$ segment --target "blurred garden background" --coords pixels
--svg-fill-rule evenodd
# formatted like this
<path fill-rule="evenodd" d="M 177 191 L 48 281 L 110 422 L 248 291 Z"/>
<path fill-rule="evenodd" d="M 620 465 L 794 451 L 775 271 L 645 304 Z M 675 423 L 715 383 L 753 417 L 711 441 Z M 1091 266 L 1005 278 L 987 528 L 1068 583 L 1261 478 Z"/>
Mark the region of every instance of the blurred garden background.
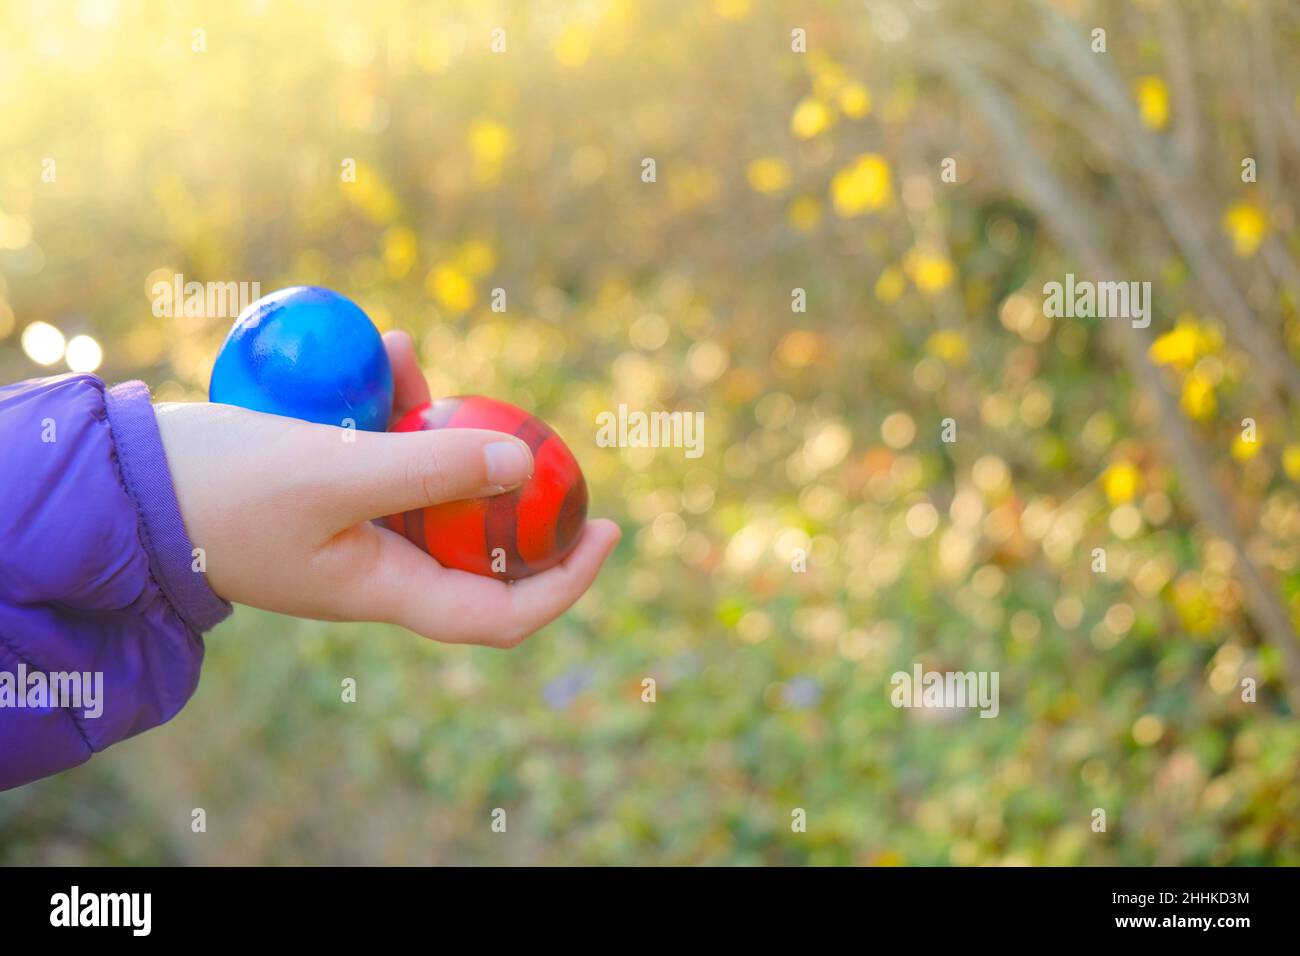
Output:
<path fill-rule="evenodd" d="M 0 381 L 92 369 L 109 381 L 143 378 L 159 400 L 200 400 L 230 317 L 156 317 L 150 295 L 159 280 L 329 285 L 357 301 L 380 326 L 414 333 L 434 394 L 485 393 L 537 411 L 568 440 L 592 486 L 592 513 L 617 518 L 625 539 L 592 591 L 565 617 L 513 652 L 435 645 L 390 627 L 305 622 L 242 608 L 212 633 L 198 695 L 175 720 L 56 778 L 0 795 L 0 864 L 472 863 L 625 864 L 1300 864 L 1300 264 L 1300 6 L 1280 0 L 775 3 L 756 0 L 367 2 L 3 2 L 0 15 Z M 894 709 L 888 678 L 918 662 L 931 670 L 998 670 L 1001 714 Z M 1152 325 L 1044 315 L 1043 284 L 1066 276 L 1152 282 Z M 618 407 L 705 412 L 705 451 L 598 448 L 595 416 Z M 346 677 L 357 679 L 357 703 L 340 701 Z M 508 811 L 507 833 L 492 832 L 493 809 Z M 793 809 L 807 811 L 807 833 L 791 832 Z"/>

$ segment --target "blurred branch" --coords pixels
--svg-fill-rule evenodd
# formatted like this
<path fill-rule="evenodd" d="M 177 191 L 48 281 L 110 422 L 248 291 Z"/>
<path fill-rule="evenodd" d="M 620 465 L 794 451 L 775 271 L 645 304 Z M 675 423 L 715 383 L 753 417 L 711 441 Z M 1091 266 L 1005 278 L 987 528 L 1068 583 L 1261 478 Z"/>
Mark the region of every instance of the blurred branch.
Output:
<path fill-rule="evenodd" d="M 1056 62 L 1056 58 L 1032 46 L 1023 55 L 1044 67 L 1028 87 L 1026 94 L 1049 111 L 1054 118 L 1073 127 L 1099 154 L 1117 165 L 1130 165 L 1118 142 L 1111 134 L 1112 125 L 1090 111 L 1079 110 L 1076 96 L 1060 85 L 1051 71 Z M 1300 301 L 1300 269 L 1275 231 L 1264 238 L 1259 251 L 1260 259 L 1279 285 Z M 979 40 L 967 40 L 964 50 L 990 73 L 1011 82 L 1023 80 L 1023 67 L 989 44 Z M 1189 79 L 1186 90 L 1177 76 L 1180 67 L 1175 64 L 1176 110 L 1180 110 L 1178 122 L 1181 127 L 1200 123 L 1195 110 L 1184 120 L 1180 111 L 1196 93 Z M 1195 171 L 1194 163 L 1180 159 L 1178 165 L 1183 176 Z M 1185 134 L 1199 147 L 1203 141 L 1198 126 L 1195 134 Z M 1300 152 L 1300 126 L 1296 126 L 1295 149 Z M 1166 24 L 1166 30 L 1182 31 L 1181 21 L 1177 26 Z M 1257 112 L 1255 119 L 1257 124 L 1265 122 L 1265 117 Z M 1261 164 L 1260 175 L 1265 175 L 1267 171 Z M 1265 161 L 1270 168 L 1277 161 Z M 1171 58 L 1186 54 L 1184 49 Z M 1170 11 L 1172 6 L 1164 6 L 1161 10 Z M 1273 168 L 1273 179 L 1278 178 Z"/>
<path fill-rule="evenodd" d="M 1282 287 L 1288 291 L 1294 300 L 1300 300 L 1300 269 L 1285 247 L 1276 235 L 1271 235 L 1263 241 L 1260 250 L 1262 259 Z"/>
<path fill-rule="evenodd" d="M 1279 85 L 1273 82 L 1276 72 L 1271 46 L 1267 34 L 1268 26 L 1266 12 L 1256 5 L 1254 14 L 1250 18 L 1247 56 L 1234 60 L 1244 74 L 1244 85 L 1249 92 L 1257 159 L 1257 180 L 1267 196 L 1277 196 L 1280 179 L 1279 147 L 1276 128 L 1272 118 L 1271 93 Z"/>
<path fill-rule="evenodd" d="M 1291 361 L 1284 346 L 1259 323 L 1229 272 L 1221 265 L 1207 243 L 1201 223 L 1207 217 L 1189 212 L 1190 200 L 1179 195 L 1168 172 L 1168 165 L 1138 120 L 1134 107 L 1116 79 L 1101 67 L 1099 59 L 1087 52 L 1069 23 L 1053 11 L 1047 10 L 1049 39 L 1065 65 L 1089 96 L 1110 113 L 1132 152 L 1131 166 L 1150 190 L 1157 209 L 1177 247 L 1237 340 L 1255 361 L 1266 388 L 1283 388 L 1292 401 L 1300 404 L 1300 369 Z"/>
<path fill-rule="evenodd" d="M 1175 135 L 1175 148 L 1181 173 L 1185 175 L 1194 168 L 1202 137 L 1199 121 L 1198 101 L 1182 12 L 1177 3 L 1160 4 L 1160 25 L 1164 48 L 1168 58 L 1174 91 Z"/>
<path fill-rule="evenodd" d="M 1293 109 L 1285 108 L 1276 92 L 1286 87 L 1278 78 L 1272 40 L 1273 26 L 1268 3 L 1255 3 L 1251 22 L 1254 59 L 1258 73 L 1264 80 L 1253 92 L 1255 132 L 1261 145 L 1261 160 L 1258 166 L 1259 182 L 1273 201 L 1280 200 L 1281 163 L 1278 135 L 1279 129 L 1290 137 L 1290 147 L 1300 154 L 1300 128 L 1295 122 Z M 1300 269 L 1276 233 L 1270 232 L 1260 248 L 1262 260 L 1278 282 L 1294 298 L 1300 298 Z M 1275 124 L 1273 119 L 1280 114 L 1283 122 Z"/>
<path fill-rule="evenodd" d="M 1211 467 L 1155 366 L 1149 360 L 1138 332 L 1126 323 L 1113 323 L 1114 337 L 1132 374 L 1156 398 L 1160 413 L 1160 434 L 1172 453 L 1194 509 L 1212 533 L 1230 544 L 1235 554 L 1237 575 L 1242 585 L 1246 607 L 1268 643 L 1279 653 L 1286 677 L 1286 690 L 1292 711 L 1300 714 L 1300 640 L 1286 610 L 1262 572 L 1248 554 L 1245 539 L 1237 528 L 1230 509 L 1210 478 Z M 1098 280 L 1119 275 L 1082 204 L 1056 180 L 1038 154 L 1028 147 L 1029 138 L 1016 119 L 1007 100 L 990 85 L 980 72 L 970 67 L 950 49 L 934 63 L 950 79 L 954 87 L 977 106 L 1003 148 L 1009 183 L 1080 261 L 1085 271 Z"/>
<path fill-rule="evenodd" d="M 1300 122 L 1297 118 L 1294 102 L 1281 94 L 1295 85 L 1279 77 L 1277 82 L 1270 83 L 1265 89 L 1255 91 L 1259 101 L 1259 119 L 1272 132 L 1274 120 L 1277 127 L 1287 138 L 1293 151 L 1300 153 Z M 1277 62 L 1273 52 L 1272 36 L 1277 28 L 1273 21 L 1270 0 L 1262 0 L 1255 4 L 1252 22 L 1254 29 L 1254 38 L 1263 67 L 1262 73 L 1270 77 L 1278 77 Z"/>

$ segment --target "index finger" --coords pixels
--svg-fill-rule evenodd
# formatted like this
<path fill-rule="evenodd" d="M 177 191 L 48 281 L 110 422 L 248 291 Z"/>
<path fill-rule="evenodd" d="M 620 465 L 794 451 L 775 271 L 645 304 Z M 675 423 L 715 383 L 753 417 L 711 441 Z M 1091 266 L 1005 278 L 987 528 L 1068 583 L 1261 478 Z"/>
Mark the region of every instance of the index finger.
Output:
<path fill-rule="evenodd" d="M 392 422 L 396 422 L 411 410 L 430 401 L 431 397 L 429 386 L 419 366 L 412 337 L 405 330 L 393 330 L 383 334 L 383 341 L 393 373 L 394 391 Z"/>

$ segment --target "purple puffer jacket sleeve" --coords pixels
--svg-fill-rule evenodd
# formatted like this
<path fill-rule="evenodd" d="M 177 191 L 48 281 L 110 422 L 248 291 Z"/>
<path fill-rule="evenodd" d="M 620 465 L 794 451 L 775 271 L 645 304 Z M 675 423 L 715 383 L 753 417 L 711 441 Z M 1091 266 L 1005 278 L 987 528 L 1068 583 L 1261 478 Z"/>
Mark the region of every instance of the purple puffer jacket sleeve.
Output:
<path fill-rule="evenodd" d="M 109 390 L 93 375 L 67 375 L 0 386 L 0 791 L 82 764 L 92 753 L 171 719 L 195 692 L 204 650 L 201 634 L 227 616 L 232 608 L 212 591 L 203 574 L 193 571 L 192 546 L 183 524 L 147 387 L 132 381 Z"/>

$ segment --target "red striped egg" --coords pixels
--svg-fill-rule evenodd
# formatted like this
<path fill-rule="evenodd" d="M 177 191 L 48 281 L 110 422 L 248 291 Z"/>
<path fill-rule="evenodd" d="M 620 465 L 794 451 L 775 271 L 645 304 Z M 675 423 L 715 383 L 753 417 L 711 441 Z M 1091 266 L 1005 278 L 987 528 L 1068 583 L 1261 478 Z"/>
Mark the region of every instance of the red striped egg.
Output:
<path fill-rule="evenodd" d="M 391 430 L 397 432 L 450 428 L 486 429 L 512 434 L 528 444 L 534 456 L 534 476 L 517 489 L 487 498 L 446 503 L 387 517 L 388 527 L 406 536 L 444 566 L 509 581 L 525 578 L 559 564 L 574 549 L 585 521 L 588 499 L 585 480 L 576 459 L 558 435 L 540 419 L 509 403 L 483 397 L 471 396 L 440 399 L 409 411 Z"/>

